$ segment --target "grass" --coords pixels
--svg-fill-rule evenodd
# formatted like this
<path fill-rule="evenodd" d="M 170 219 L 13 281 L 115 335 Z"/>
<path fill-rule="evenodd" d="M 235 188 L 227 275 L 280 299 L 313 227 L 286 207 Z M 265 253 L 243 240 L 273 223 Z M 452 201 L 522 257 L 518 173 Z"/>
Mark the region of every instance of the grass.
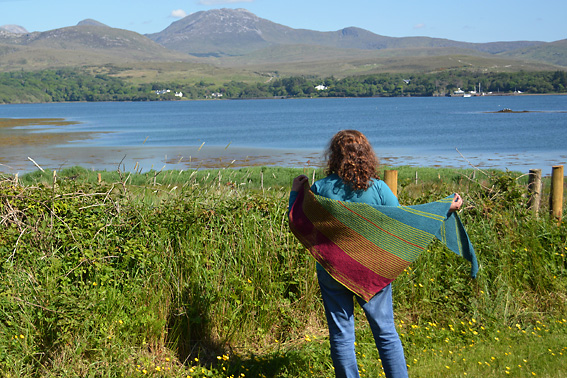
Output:
<path fill-rule="evenodd" d="M 93 172 L 77 167 L 59 172 L 54 186 L 52 172 L 37 172 L 20 177 L 18 186 L 9 175 L 0 178 L 0 377 L 121 377 L 265 377 L 332 376 L 326 326 L 315 275 L 314 261 L 288 231 L 286 216 L 288 191 L 293 177 L 302 172 L 315 179 L 323 176 L 321 170 L 259 167 L 240 169 L 150 172 L 141 174 L 118 172 Z M 435 243 L 393 283 L 396 319 L 412 377 L 502 376 L 525 377 L 559 377 L 567 371 L 567 226 L 549 217 L 545 204 L 537 218 L 528 208 L 524 177 L 515 172 L 476 173 L 458 170 L 419 169 L 416 184 L 414 168 L 399 167 L 399 200 L 405 204 L 423 203 L 457 191 L 465 197 L 465 209 L 461 215 L 477 251 L 481 268 L 477 280 L 469 279 L 467 263 Z M 357 309 L 357 352 L 362 377 L 384 376 L 363 312 Z"/>

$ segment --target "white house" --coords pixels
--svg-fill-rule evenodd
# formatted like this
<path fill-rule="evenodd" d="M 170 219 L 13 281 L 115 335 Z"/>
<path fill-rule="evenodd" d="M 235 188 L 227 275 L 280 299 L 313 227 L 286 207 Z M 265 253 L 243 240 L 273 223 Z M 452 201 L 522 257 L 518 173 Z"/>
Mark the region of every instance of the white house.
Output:
<path fill-rule="evenodd" d="M 322 90 L 326 90 L 327 88 L 326 86 L 322 85 L 317 85 L 316 87 L 315 85 L 315 89 L 319 91 Z"/>

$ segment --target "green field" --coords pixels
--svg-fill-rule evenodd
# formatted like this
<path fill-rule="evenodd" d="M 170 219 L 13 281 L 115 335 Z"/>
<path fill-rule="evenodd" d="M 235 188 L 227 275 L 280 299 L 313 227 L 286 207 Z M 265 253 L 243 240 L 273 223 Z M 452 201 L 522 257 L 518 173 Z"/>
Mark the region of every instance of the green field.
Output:
<path fill-rule="evenodd" d="M 237 169 L 148 172 L 140 175 L 120 172 L 91 172 L 78 167 L 59 172 L 55 180 L 52 172 L 38 172 L 19 177 L 0 175 L 0 377 L 333 377 L 326 326 L 315 274 L 315 261 L 289 232 L 287 222 L 287 201 L 292 178 L 301 172 L 316 180 L 324 175 L 321 170 L 259 167 Z M 527 207 L 526 176 L 510 172 L 398 167 L 398 196 L 404 206 L 428 202 L 459 191 L 466 201 L 460 214 L 478 254 L 480 269 L 477 279 L 469 278 L 469 264 L 435 242 L 393 285 L 396 321 L 405 349 L 410 377 L 567 377 L 567 223 L 549 217 L 547 180 L 539 216 Z M 362 312 L 357 311 L 357 350 L 362 377 L 383 376 L 380 361 Z"/>

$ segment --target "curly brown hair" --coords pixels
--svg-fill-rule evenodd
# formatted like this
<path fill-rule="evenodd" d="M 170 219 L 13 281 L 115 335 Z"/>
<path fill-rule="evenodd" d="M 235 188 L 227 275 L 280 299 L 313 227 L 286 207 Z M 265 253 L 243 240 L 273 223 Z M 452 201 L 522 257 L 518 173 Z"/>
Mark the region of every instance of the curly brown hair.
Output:
<path fill-rule="evenodd" d="M 351 186 L 353 190 L 366 190 L 371 184 L 371 178 L 379 178 L 377 170 L 379 162 L 372 147 L 366 137 L 360 132 L 356 130 L 342 130 L 335 134 L 331 140 L 326 153 L 327 159 L 326 175 L 335 173 L 347 184 Z"/>

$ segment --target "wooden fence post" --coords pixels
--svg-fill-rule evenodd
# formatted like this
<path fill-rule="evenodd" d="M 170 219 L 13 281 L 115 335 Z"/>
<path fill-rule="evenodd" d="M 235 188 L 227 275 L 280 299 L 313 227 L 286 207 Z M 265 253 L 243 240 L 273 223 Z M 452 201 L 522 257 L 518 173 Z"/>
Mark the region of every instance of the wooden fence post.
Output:
<path fill-rule="evenodd" d="M 552 166 L 552 181 L 551 185 L 550 208 L 551 214 L 560 221 L 562 217 L 563 204 L 564 180 L 564 169 L 563 165 Z"/>
<path fill-rule="evenodd" d="M 397 198 L 398 175 L 398 171 L 396 170 L 385 170 L 384 173 L 384 180 L 385 182 L 392 191 Z"/>
<path fill-rule="evenodd" d="M 528 207 L 537 215 L 539 211 L 541 199 L 541 193 L 542 185 L 541 176 L 542 172 L 541 169 L 533 169 L 529 171 L 528 190 L 530 194 L 528 203 Z"/>

